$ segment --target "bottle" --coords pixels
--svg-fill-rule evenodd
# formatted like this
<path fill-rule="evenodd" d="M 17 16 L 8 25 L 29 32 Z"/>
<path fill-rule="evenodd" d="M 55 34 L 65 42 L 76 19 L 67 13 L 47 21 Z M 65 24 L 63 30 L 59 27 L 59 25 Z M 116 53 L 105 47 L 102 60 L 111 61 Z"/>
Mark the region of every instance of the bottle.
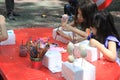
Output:
<path fill-rule="evenodd" d="M 22 43 L 19 47 L 19 56 L 22 57 L 26 57 L 27 56 L 27 52 L 28 52 L 26 47 L 27 46 L 23 44 L 23 40 Z"/>

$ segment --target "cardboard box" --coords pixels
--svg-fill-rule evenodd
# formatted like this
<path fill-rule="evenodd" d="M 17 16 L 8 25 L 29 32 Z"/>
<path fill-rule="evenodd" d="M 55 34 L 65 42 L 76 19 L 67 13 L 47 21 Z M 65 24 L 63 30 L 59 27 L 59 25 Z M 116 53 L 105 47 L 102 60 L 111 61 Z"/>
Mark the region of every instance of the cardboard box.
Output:
<path fill-rule="evenodd" d="M 42 64 L 48 68 L 51 72 L 55 73 L 56 72 L 60 72 L 62 67 L 62 63 L 61 54 L 59 51 L 49 50 L 48 50 L 43 58 L 42 63 Z"/>
<path fill-rule="evenodd" d="M 58 28 L 54 28 L 56 29 L 53 29 L 53 34 L 52 32 L 53 39 L 54 39 L 61 42 L 66 43 L 70 42 L 69 41 L 69 40 L 64 38 L 59 35 L 56 34 L 56 32 L 58 29 Z M 70 31 L 63 31 L 63 33 L 67 35 L 72 37 L 73 35 L 74 34 Z M 63 28 L 59 27 L 59 30 L 63 30 L 61 29 Z"/>
<path fill-rule="evenodd" d="M 15 34 L 13 30 L 9 30 L 7 31 L 8 35 L 8 39 L 0 42 L 0 45 L 12 45 L 16 43 L 16 41 Z"/>
<path fill-rule="evenodd" d="M 80 59 L 77 59 L 73 62 L 75 63 L 63 62 L 62 67 L 62 73 L 63 77 L 67 80 L 95 80 L 96 76 L 95 78 L 96 70 L 95 66 L 90 63 L 84 59 L 84 61 L 81 57 Z"/>

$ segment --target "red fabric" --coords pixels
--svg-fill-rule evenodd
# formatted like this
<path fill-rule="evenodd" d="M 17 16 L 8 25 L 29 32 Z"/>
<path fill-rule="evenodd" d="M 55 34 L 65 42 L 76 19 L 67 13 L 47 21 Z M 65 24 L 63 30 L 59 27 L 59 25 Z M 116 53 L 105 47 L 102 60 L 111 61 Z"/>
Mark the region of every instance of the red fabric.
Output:
<path fill-rule="evenodd" d="M 46 67 L 42 65 L 40 68 L 41 69 L 33 69 L 31 65 L 32 62 L 31 62 L 28 54 L 27 57 L 20 57 L 19 54 L 19 46 L 23 40 L 24 44 L 31 36 L 33 39 L 37 39 L 41 37 L 48 37 L 50 38 L 50 42 L 55 42 L 59 44 L 59 46 L 66 48 L 66 44 L 64 44 L 60 42 L 56 41 L 52 39 L 52 32 L 53 28 L 26 28 L 24 29 L 18 29 L 13 31 L 15 31 L 16 39 L 16 44 L 14 45 L 4 46 L 0 46 L 0 72 L 5 79 L 10 80 L 65 80 L 62 76 L 60 72 L 58 73 L 54 73 L 54 74 L 49 71 Z M 96 80 L 118 80 L 119 77 L 120 79 L 120 68 L 116 63 L 112 63 L 104 60 L 98 60 L 98 61 L 91 63 L 94 64 L 96 67 Z M 63 53 L 62 56 L 62 60 L 65 61 L 67 60 L 68 53 Z"/>
<path fill-rule="evenodd" d="M 97 7 L 99 8 L 97 9 L 102 10 L 108 7 L 112 2 L 112 0 L 105 0 L 105 1 Z M 99 0 L 94 0 L 96 2 Z"/>

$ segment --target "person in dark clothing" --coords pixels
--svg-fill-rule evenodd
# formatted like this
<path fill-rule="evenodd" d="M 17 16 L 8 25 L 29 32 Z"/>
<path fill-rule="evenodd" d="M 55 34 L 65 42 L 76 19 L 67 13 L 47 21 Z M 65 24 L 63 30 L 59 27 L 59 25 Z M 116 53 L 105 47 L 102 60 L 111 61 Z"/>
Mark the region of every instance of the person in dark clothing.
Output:
<path fill-rule="evenodd" d="M 6 12 L 7 16 L 7 18 L 11 20 L 15 20 L 15 16 L 20 16 L 20 15 L 14 12 L 14 0 L 5 0 L 6 10 L 7 14 Z"/>
<path fill-rule="evenodd" d="M 73 14 L 74 16 L 78 5 L 78 0 L 68 0 L 69 4 L 65 4 L 64 9 L 64 14 L 67 14 L 69 16 L 69 20 L 72 20 Z"/>

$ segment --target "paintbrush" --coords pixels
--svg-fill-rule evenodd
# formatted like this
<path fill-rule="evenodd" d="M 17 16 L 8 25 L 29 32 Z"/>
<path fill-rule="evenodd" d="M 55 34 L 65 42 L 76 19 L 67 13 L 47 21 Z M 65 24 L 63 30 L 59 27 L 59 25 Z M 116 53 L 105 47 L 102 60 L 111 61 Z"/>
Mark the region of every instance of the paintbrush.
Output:
<path fill-rule="evenodd" d="M 38 56 L 40 58 L 42 58 L 50 47 L 49 43 L 48 42 L 45 46 L 45 48 L 42 48 Z"/>

